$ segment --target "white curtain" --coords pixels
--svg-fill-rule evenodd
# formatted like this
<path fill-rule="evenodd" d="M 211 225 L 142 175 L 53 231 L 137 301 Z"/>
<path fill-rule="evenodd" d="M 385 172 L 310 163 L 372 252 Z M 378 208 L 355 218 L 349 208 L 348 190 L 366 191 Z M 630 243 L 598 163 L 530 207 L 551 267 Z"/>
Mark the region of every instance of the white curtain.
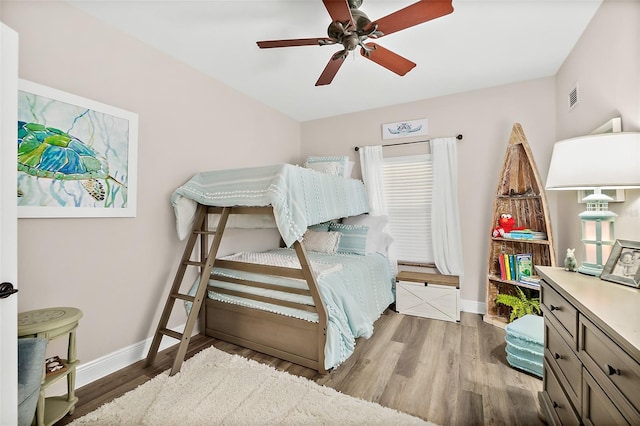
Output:
<path fill-rule="evenodd" d="M 457 161 L 457 143 L 455 137 L 432 139 L 430 143 L 433 169 L 433 187 L 431 213 L 432 237 L 435 264 L 441 274 L 463 276 L 463 264 L 460 225 L 458 196 Z"/>
<path fill-rule="evenodd" d="M 382 151 L 382 146 L 367 146 L 359 148 L 359 153 L 362 177 L 369 201 L 370 210 L 369 214 L 373 216 L 387 216 L 387 211 L 384 192 L 384 161 Z M 393 243 L 391 243 L 388 249 L 388 259 L 394 275 L 398 273 L 397 259 Z M 383 231 L 389 233 L 387 224 Z"/>
<path fill-rule="evenodd" d="M 362 177 L 366 189 L 370 207 L 370 215 L 375 216 L 386 215 L 387 213 L 384 192 L 384 180 L 383 169 L 384 161 L 382 151 L 382 146 L 368 146 L 360 147 L 359 152 Z"/>

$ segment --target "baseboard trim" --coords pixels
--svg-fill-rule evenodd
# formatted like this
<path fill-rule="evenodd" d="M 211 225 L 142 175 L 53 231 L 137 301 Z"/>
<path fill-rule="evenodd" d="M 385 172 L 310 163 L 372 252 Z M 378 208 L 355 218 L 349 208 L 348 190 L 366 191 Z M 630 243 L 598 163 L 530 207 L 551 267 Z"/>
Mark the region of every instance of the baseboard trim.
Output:
<path fill-rule="evenodd" d="M 154 338 L 150 337 L 145 340 L 124 348 L 89 362 L 80 364 L 77 368 L 76 379 L 76 388 L 79 388 L 119 370 L 139 361 L 146 358 L 153 339 Z M 165 336 L 162 340 L 160 346 L 159 351 L 166 349 L 178 343 L 176 339 Z M 185 324 L 171 329 L 180 333 L 184 330 Z M 193 335 L 199 334 L 199 328 L 196 324 Z"/>
<path fill-rule="evenodd" d="M 145 340 L 124 348 L 87 363 L 82 363 L 77 367 L 76 382 L 76 388 L 79 388 L 139 361 L 146 358 L 148 352 L 152 342 L 152 336 Z M 469 300 L 460 300 L 460 311 L 478 314 L 485 314 L 485 303 Z M 178 343 L 175 339 L 167 337 L 162 340 L 159 351 L 166 349 Z M 182 334 L 185 325 L 184 324 L 171 329 Z M 199 327 L 196 326 L 193 333 L 195 335 L 199 333 Z"/>
<path fill-rule="evenodd" d="M 460 311 L 465 312 L 479 314 L 485 314 L 486 305 L 484 302 L 480 302 L 471 300 L 460 300 Z"/>

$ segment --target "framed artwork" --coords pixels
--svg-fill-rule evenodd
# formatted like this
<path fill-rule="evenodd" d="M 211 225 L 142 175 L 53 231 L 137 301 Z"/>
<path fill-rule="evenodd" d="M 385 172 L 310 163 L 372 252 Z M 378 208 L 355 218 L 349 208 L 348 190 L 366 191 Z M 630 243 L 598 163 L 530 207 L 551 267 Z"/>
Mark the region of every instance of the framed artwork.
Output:
<path fill-rule="evenodd" d="M 392 139 L 417 136 L 423 136 L 428 134 L 428 121 L 425 117 L 424 119 L 411 120 L 392 123 L 387 123 L 382 125 L 382 139 Z"/>
<path fill-rule="evenodd" d="M 134 113 L 24 80 L 20 80 L 18 96 L 18 172 L 17 201 L 19 218 L 69 217 L 136 217 L 138 115 Z"/>
<path fill-rule="evenodd" d="M 616 240 L 609 257 L 604 267 L 600 278 L 605 280 L 638 288 L 640 285 L 640 242 L 621 240 Z"/>

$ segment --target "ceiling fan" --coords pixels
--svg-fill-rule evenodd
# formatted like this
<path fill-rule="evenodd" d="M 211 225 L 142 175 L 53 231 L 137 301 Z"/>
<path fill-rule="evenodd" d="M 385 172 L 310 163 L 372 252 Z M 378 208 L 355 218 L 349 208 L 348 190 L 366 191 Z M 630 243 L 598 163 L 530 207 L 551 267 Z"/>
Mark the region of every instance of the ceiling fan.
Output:
<path fill-rule="evenodd" d="M 443 16 L 453 12 L 452 0 L 422 0 L 372 22 L 359 8 L 364 0 L 322 0 L 332 20 L 327 31 L 329 37 L 262 41 L 257 42 L 258 48 L 273 48 L 297 46 L 316 45 L 322 46 L 326 45 L 341 44 L 343 49 L 333 54 L 327 65 L 317 81 L 315 86 L 326 85 L 331 83 L 348 54 L 359 46 L 361 55 L 399 75 L 403 76 L 417 65 L 413 62 L 373 42 L 365 42 L 368 38 L 377 39 L 381 37 Z"/>

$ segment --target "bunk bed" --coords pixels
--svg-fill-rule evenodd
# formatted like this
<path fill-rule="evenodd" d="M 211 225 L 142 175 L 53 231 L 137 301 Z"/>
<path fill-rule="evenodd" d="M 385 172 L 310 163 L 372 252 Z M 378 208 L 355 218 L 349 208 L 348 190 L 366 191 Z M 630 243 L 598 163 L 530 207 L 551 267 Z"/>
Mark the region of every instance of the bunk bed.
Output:
<path fill-rule="evenodd" d="M 162 334 L 182 340 L 170 375 L 179 371 L 197 313 L 204 334 L 314 369 L 322 373 L 341 364 L 352 354 L 357 338 L 371 336 L 373 324 L 393 301 L 393 269 L 384 252 L 389 240 L 376 218 L 367 216 L 368 201 L 361 181 L 288 164 L 198 173 L 172 194 L 178 234 L 181 239 L 190 237 L 147 359 L 148 364 L 153 362 Z M 282 239 L 283 247 L 259 253 L 239 253 L 219 258 L 217 254 L 224 231 L 236 216 L 247 219 L 257 218 L 255 227 L 263 227 L 265 214 L 272 217 Z M 165 328 L 174 302 L 180 299 L 192 305 L 184 332 L 177 333 Z M 200 267 L 200 275 L 187 295 L 179 294 L 187 266 Z M 340 224 L 339 219 L 358 217 L 372 226 Z M 200 251 L 200 261 L 193 261 L 194 248 Z M 253 227 L 250 220 L 244 220 L 242 227 Z"/>

